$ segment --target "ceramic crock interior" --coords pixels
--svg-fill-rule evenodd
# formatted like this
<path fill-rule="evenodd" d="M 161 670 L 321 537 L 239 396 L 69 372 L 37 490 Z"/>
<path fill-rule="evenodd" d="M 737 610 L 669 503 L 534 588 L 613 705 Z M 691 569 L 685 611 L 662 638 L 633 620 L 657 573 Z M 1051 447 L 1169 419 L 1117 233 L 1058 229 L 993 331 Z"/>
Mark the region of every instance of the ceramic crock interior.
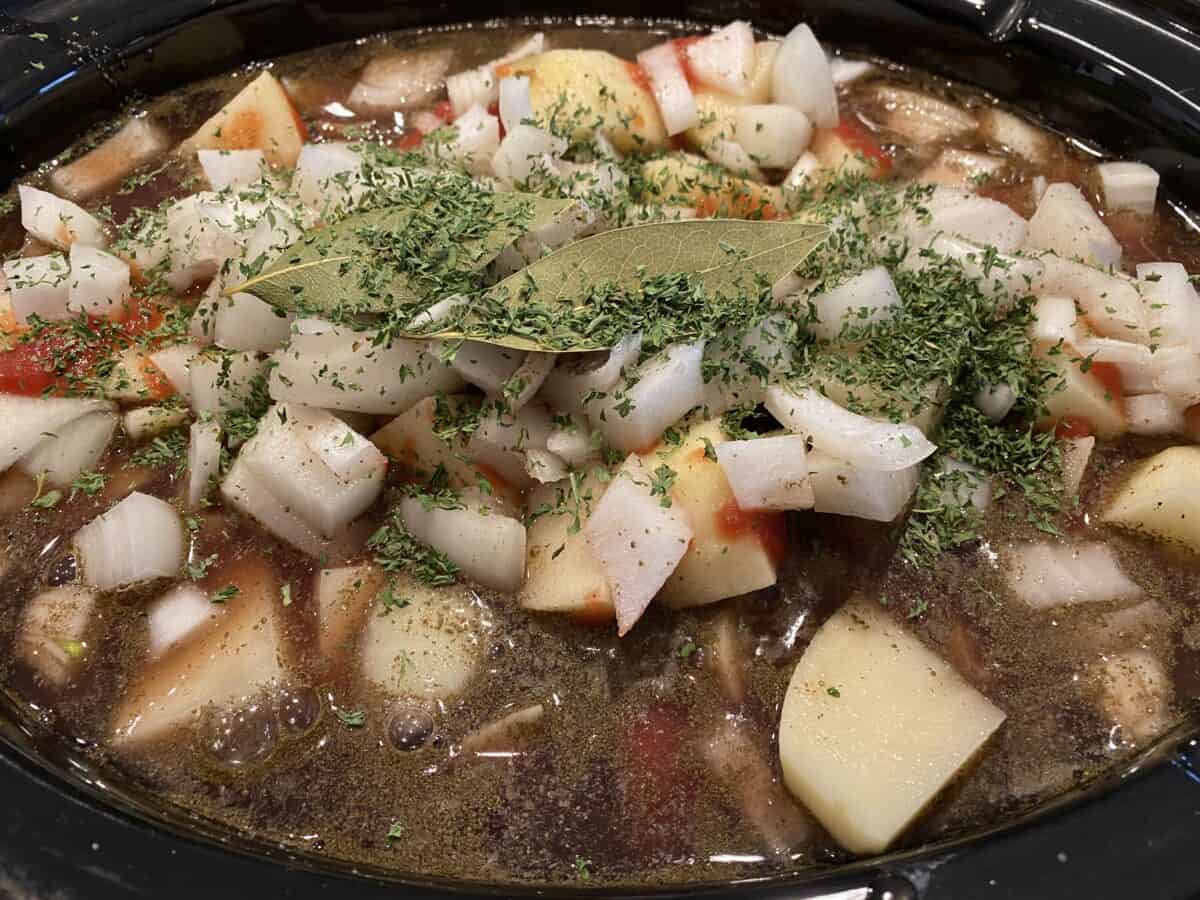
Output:
<path fill-rule="evenodd" d="M 825 40 L 851 51 L 872 53 L 980 87 L 1084 143 L 1148 162 L 1160 170 L 1170 194 L 1189 206 L 1200 207 L 1200 100 L 1189 99 L 1187 87 L 1200 67 L 1200 10 L 1182 3 L 1160 4 L 1158 11 L 1095 0 L 1004 0 L 914 0 L 910 3 L 818 0 L 811 2 L 657 3 L 658 23 L 675 25 L 748 18 L 767 31 L 785 31 L 798 20 L 810 21 Z M 6 182 L 61 150 L 86 129 L 138 97 L 157 93 L 246 62 L 396 28 L 461 27 L 468 19 L 483 28 L 497 17 L 522 18 L 565 17 L 586 27 L 641 12 L 634 3 L 572 3 L 397 4 L 364 0 L 245 0 L 241 2 L 112 0 L 11 3 L 0 16 L 0 40 L 6 76 L 0 88 L 0 177 Z M 31 777 L 49 778 L 61 793 L 78 795 L 178 835 L 316 870 L 340 870 L 336 861 L 281 848 L 159 801 L 132 784 L 113 779 L 44 730 L 16 700 L 0 694 L 0 746 Z M 839 868 L 838 875 L 866 873 L 1020 827 L 1115 786 L 1133 773 L 1172 754 L 1177 746 L 1200 729 L 1195 716 L 1164 737 L 1133 764 L 998 828 Z M 397 872 L 355 870 L 354 874 L 432 888 L 457 887 L 479 892 L 515 892 L 510 886 L 434 882 Z M 807 869 L 773 881 L 779 887 L 828 878 L 830 870 Z M 694 892 L 722 886 L 696 884 Z"/>

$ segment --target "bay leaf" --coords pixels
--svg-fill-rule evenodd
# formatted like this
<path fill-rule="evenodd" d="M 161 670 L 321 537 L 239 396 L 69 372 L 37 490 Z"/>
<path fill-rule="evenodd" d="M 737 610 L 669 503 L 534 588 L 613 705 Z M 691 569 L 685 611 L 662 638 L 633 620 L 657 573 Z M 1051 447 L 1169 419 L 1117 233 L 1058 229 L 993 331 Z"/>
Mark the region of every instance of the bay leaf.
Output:
<path fill-rule="evenodd" d="M 454 327 L 434 333 L 412 333 L 407 336 L 452 340 L 467 339 L 519 350 L 558 352 L 601 349 L 594 341 L 564 333 L 549 335 L 505 333 L 497 328 L 497 309 L 569 307 L 584 316 L 594 287 L 607 284 L 632 293 L 655 277 L 683 273 L 700 286 L 709 303 L 738 295 L 746 296 L 756 290 L 759 276 L 771 285 L 798 267 L 830 234 L 826 225 L 774 220 L 702 219 L 661 222 L 611 230 L 572 243 L 537 260 L 493 286 Z"/>
<path fill-rule="evenodd" d="M 447 215 L 445 240 L 413 247 L 402 268 L 386 260 L 376 244 L 400 247 L 418 212 L 433 214 L 442 212 L 436 199 L 421 206 L 392 205 L 354 213 L 327 227 L 313 229 L 284 252 L 275 263 L 256 276 L 226 290 L 227 297 L 238 292 L 247 292 L 286 312 L 364 315 L 388 313 L 404 305 L 430 299 L 428 286 L 449 273 L 475 273 L 493 261 L 503 249 L 525 233 L 552 223 L 576 202 L 569 199 L 553 199 L 517 192 L 492 193 L 489 215 L 462 221 L 462 229 L 474 236 L 455 241 L 455 222 Z M 424 274 L 432 276 L 423 284 Z"/>

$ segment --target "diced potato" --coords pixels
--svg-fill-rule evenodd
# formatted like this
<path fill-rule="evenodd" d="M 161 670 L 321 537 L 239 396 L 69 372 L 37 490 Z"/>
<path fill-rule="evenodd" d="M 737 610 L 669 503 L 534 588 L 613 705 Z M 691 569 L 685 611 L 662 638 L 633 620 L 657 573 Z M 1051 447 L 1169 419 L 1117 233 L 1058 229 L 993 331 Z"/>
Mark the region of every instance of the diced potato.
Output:
<path fill-rule="evenodd" d="M 294 167 L 307 136 L 304 124 L 283 87 L 271 73 L 264 71 L 202 125 L 183 145 L 186 152 L 203 148 L 231 150 L 260 149 L 272 166 Z"/>
<path fill-rule="evenodd" d="M 513 515 L 523 506 L 519 492 L 493 470 L 470 463 L 465 456 L 465 447 L 443 441 L 435 432 L 435 424 L 440 416 L 466 402 L 466 397 L 427 397 L 371 435 L 371 441 L 396 462 L 409 477 L 426 480 L 440 464 L 446 470 L 451 488 L 477 488 L 482 480 L 491 485 L 491 498 L 497 511 L 506 515 Z"/>
<path fill-rule="evenodd" d="M 1171 695 L 1170 679 L 1158 658 L 1144 649 L 1133 649 L 1108 656 L 1100 666 L 1098 673 L 1101 691 L 1101 707 L 1104 714 L 1121 729 L 1123 738 L 1131 742 L 1143 742 L 1162 732 L 1169 723 L 1168 708 Z"/>
<path fill-rule="evenodd" d="M 470 682 L 482 654 L 486 623 L 472 599 L 474 592 L 459 586 L 433 588 L 406 576 L 397 576 L 391 587 L 393 596 L 409 603 L 370 614 L 362 649 L 362 670 L 365 677 L 387 693 L 397 697 L 447 698 L 461 692 Z"/>
<path fill-rule="evenodd" d="M 611 591 L 603 570 L 587 543 L 582 525 L 608 484 L 599 477 L 602 470 L 592 470 L 581 478 L 576 489 L 566 482 L 541 486 L 530 496 L 529 507 L 531 514 L 546 508 L 551 511 L 537 515 L 528 526 L 525 582 L 517 600 L 524 609 L 551 612 L 566 612 L 585 622 L 606 621 L 615 615 Z M 579 528 L 575 528 L 577 513 Z"/>
<path fill-rule="evenodd" d="M 1092 363 L 1087 371 L 1083 370 L 1083 356 L 1070 345 L 1064 344 L 1056 349 L 1042 344 L 1035 351 L 1055 367 L 1058 376 L 1057 387 L 1052 386 L 1044 401 L 1049 414 L 1038 424 L 1047 429 L 1067 420 L 1083 420 L 1098 437 L 1106 439 L 1118 436 L 1127 430 L 1127 421 L 1121 394 L 1097 374 L 1099 363 Z"/>
<path fill-rule="evenodd" d="M 1065 493 L 1069 496 L 1077 495 L 1088 465 L 1096 440 L 1093 435 L 1079 438 L 1066 439 L 1063 443 L 1062 479 Z"/>
<path fill-rule="evenodd" d="M 357 565 L 320 569 L 315 576 L 314 589 L 317 605 L 319 647 L 322 659 L 329 668 L 335 668 L 351 654 L 356 646 L 369 608 L 384 585 L 384 572 L 370 562 Z"/>
<path fill-rule="evenodd" d="M 819 169 L 839 172 L 844 175 L 866 175 L 872 177 L 878 177 L 884 174 L 889 167 L 885 162 L 866 153 L 862 148 L 855 146 L 846 139 L 847 132 L 840 128 L 831 129 L 820 128 L 815 130 L 809 149 L 819 163 Z"/>
<path fill-rule="evenodd" d="M 129 410 L 122 416 L 122 428 L 133 441 L 141 441 L 149 439 L 186 424 L 190 416 L 188 408 L 184 406 L 152 405 Z"/>
<path fill-rule="evenodd" d="M 151 359 L 148 350 L 135 346 L 124 350 L 117 359 L 104 385 L 104 392 L 108 399 L 124 403 L 141 403 L 164 399 L 176 392 L 171 383 Z"/>
<path fill-rule="evenodd" d="M 694 207 L 701 216 L 722 216 L 738 218 L 776 218 L 784 206 L 782 195 L 778 188 L 727 174 L 712 164 L 689 154 L 678 154 L 650 161 L 643 165 L 642 173 L 651 194 L 663 205 Z"/>
<path fill-rule="evenodd" d="M 1136 465 L 1132 474 L 1115 494 L 1102 514 L 1103 521 L 1163 539 L 1180 543 L 1196 552 L 1200 552 L 1200 446 L 1178 446 L 1169 448 Z"/>
<path fill-rule="evenodd" d="M 88 153 L 53 172 L 49 181 L 56 192 L 72 200 L 79 201 L 95 196 L 113 187 L 130 173 L 166 151 L 171 142 L 165 131 L 146 117 L 138 117 L 129 120 L 123 127 Z"/>
<path fill-rule="evenodd" d="M 77 671 L 87 652 L 87 646 L 84 640 L 92 617 L 96 596 L 92 590 L 78 585 L 66 585 L 48 590 L 35 596 L 26 606 L 17 640 L 16 655 L 50 684 L 60 686 L 68 682 Z"/>
<path fill-rule="evenodd" d="M 553 116 L 558 124 L 571 127 L 574 140 L 588 140 L 596 128 L 623 152 L 658 149 L 665 146 L 667 136 L 653 94 L 639 79 L 636 65 L 604 51 L 594 50 L 553 50 L 496 67 L 496 77 L 524 76 L 529 78 L 531 99 L 535 117 L 547 122 Z"/>
<path fill-rule="evenodd" d="M 204 709 L 223 709 L 253 698 L 269 686 L 280 686 L 286 679 L 285 655 L 276 618 L 280 603 L 280 585 L 269 564 L 256 556 L 248 556 L 218 572 L 220 583 L 236 587 L 238 592 L 224 602 L 222 611 L 194 637 L 164 654 L 137 674 L 111 716 L 114 745 L 132 746 L 167 736 L 181 726 L 194 723 Z"/>
<path fill-rule="evenodd" d="M 779 734 L 780 753 L 785 783 L 841 845 L 856 853 L 877 853 L 886 849 L 930 804 L 979 751 L 1004 720 L 1006 715 L 917 639 L 868 602 L 843 608 L 820 628 L 795 669 L 784 701 Z"/>
<path fill-rule="evenodd" d="M 674 608 L 703 605 L 736 596 L 776 584 L 777 561 L 783 550 L 784 526 L 781 513 L 741 511 L 719 462 L 708 455 L 707 445 L 719 446 L 727 440 L 717 419 L 693 427 L 676 449 L 661 447 L 643 456 L 648 470 L 653 471 L 663 464 L 676 473 L 670 497 L 683 510 L 692 526 L 694 540 L 659 594 L 659 601 Z"/>

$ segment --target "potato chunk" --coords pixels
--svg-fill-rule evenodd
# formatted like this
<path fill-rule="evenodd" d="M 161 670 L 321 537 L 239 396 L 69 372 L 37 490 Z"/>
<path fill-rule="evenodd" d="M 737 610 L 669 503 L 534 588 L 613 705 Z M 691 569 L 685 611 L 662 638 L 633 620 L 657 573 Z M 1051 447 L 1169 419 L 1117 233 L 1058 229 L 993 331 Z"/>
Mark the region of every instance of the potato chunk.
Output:
<path fill-rule="evenodd" d="M 553 50 L 496 67 L 499 79 L 512 76 L 529 78 L 531 99 L 535 117 L 547 124 L 552 118 L 559 127 L 570 127 L 574 140 L 587 140 L 595 129 L 606 135 L 620 151 L 660 149 L 666 145 L 667 135 L 652 93 L 639 77 L 640 71 L 635 64 L 599 50 Z"/>
<path fill-rule="evenodd" d="M 541 486 L 530 496 L 529 511 L 535 515 L 528 527 L 525 582 L 517 597 L 522 608 L 538 611 L 569 613 L 588 623 L 610 620 L 615 614 L 611 590 L 601 564 L 588 545 L 582 526 L 608 485 L 598 477 L 604 470 L 596 469 L 580 477 L 577 488 L 568 480 Z"/>
<path fill-rule="evenodd" d="M 1132 475 L 1114 496 L 1101 516 L 1105 522 L 1182 544 L 1196 552 L 1200 552 L 1200 446 L 1176 446 L 1163 451 L 1137 465 Z"/>
<path fill-rule="evenodd" d="M 884 851 L 971 759 L 1006 718 L 1004 713 L 973 688 L 949 665 L 875 607 L 864 603 L 845 607 L 822 625 L 795 669 L 782 710 L 779 740 L 784 782 L 843 846 L 858 854 Z"/>
<path fill-rule="evenodd" d="M 261 149 L 268 163 L 274 166 L 291 167 L 295 165 L 307 134 L 304 124 L 284 89 L 270 72 L 263 72 L 202 125 L 183 145 L 186 150 L 206 149 L 227 150 Z"/>
<path fill-rule="evenodd" d="M 708 445 L 715 447 L 727 442 L 718 420 L 712 420 L 693 427 L 677 448 L 665 450 L 662 446 L 644 457 L 647 469 L 652 471 L 665 464 L 676 474 L 670 497 L 685 513 L 693 528 L 693 540 L 682 560 L 660 592 L 659 601 L 674 608 L 709 604 L 776 584 L 776 561 L 784 543 L 782 513 L 741 511 L 724 472 L 714 455 L 709 456 Z"/>
<path fill-rule="evenodd" d="M 731 175 L 717 166 L 691 154 L 679 154 L 648 161 L 641 169 L 649 193 L 660 204 L 695 208 L 699 216 L 710 216 L 755 219 L 776 219 L 785 205 L 779 188 Z"/>

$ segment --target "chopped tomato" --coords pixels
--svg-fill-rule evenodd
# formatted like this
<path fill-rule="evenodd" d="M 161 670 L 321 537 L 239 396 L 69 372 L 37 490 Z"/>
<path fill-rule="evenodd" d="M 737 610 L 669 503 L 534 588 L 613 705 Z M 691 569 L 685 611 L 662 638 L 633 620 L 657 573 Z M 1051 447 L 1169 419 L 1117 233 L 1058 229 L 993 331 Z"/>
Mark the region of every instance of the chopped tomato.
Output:
<path fill-rule="evenodd" d="M 625 64 L 632 81 L 644 90 L 650 93 L 653 92 L 649 79 L 646 73 L 638 63 L 631 61 L 626 61 Z"/>
<path fill-rule="evenodd" d="M 397 138 L 392 139 L 390 142 L 396 149 L 403 150 L 412 150 L 421 144 L 424 135 L 419 129 L 413 128 L 405 128 L 401 135 Z"/>
<path fill-rule="evenodd" d="M 1094 430 L 1092 423 L 1082 416 L 1065 416 L 1058 423 L 1055 429 L 1056 436 L 1062 439 L 1072 439 L 1090 436 Z"/>
<path fill-rule="evenodd" d="M 854 151 L 860 153 L 869 161 L 873 162 L 878 174 L 883 174 L 891 170 L 892 160 L 872 133 L 863 126 L 851 119 L 843 119 L 832 131 L 841 141 Z"/>
<path fill-rule="evenodd" d="M 688 51 L 690 46 L 701 40 L 703 36 L 698 35 L 677 39 L 672 42 L 677 58 L 690 87 L 696 88 L 698 81 L 692 68 Z"/>
<path fill-rule="evenodd" d="M 432 110 L 433 114 L 447 123 L 453 120 L 453 108 L 450 100 L 443 100 L 436 104 Z"/>
<path fill-rule="evenodd" d="M 1118 402 L 1124 398 L 1123 379 L 1120 369 L 1115 363 L 1103 362 L 1092 362 L 1088 370 L 1104 387 L 1107 393 Z"/>
<path fill-rule="evenodd" d="M 684 737 L 688 732 L 687 714 L 681 707 L 667 702 L 647 707 L 629 723 L 624 742 L 624 796 L 632 844 L 650 855 L 678 853 L 686 849 L 688 835 L 682 827 L 695 786 L 683 759 Z"/>
<path fill-rule="evenodd" d="M 493 101 L 487 108 L 488 113 L 499 118 L 499 106 L 498 101 Z M 502 140 L 506 136 L 506 131 L 502 119 L 499 123 L 499 133 Z"/>
<path fill-rule="evenodd" d="M 740 508 L 735 499 L 731 498 L 715 514 L 718 534 L 725 540 L 731 542 L 750 535 L 756 536 L 768 557 L 778 566 L 786 555 L 786 522 L 782 513 L 758 511 L 747 511 Z"/>

